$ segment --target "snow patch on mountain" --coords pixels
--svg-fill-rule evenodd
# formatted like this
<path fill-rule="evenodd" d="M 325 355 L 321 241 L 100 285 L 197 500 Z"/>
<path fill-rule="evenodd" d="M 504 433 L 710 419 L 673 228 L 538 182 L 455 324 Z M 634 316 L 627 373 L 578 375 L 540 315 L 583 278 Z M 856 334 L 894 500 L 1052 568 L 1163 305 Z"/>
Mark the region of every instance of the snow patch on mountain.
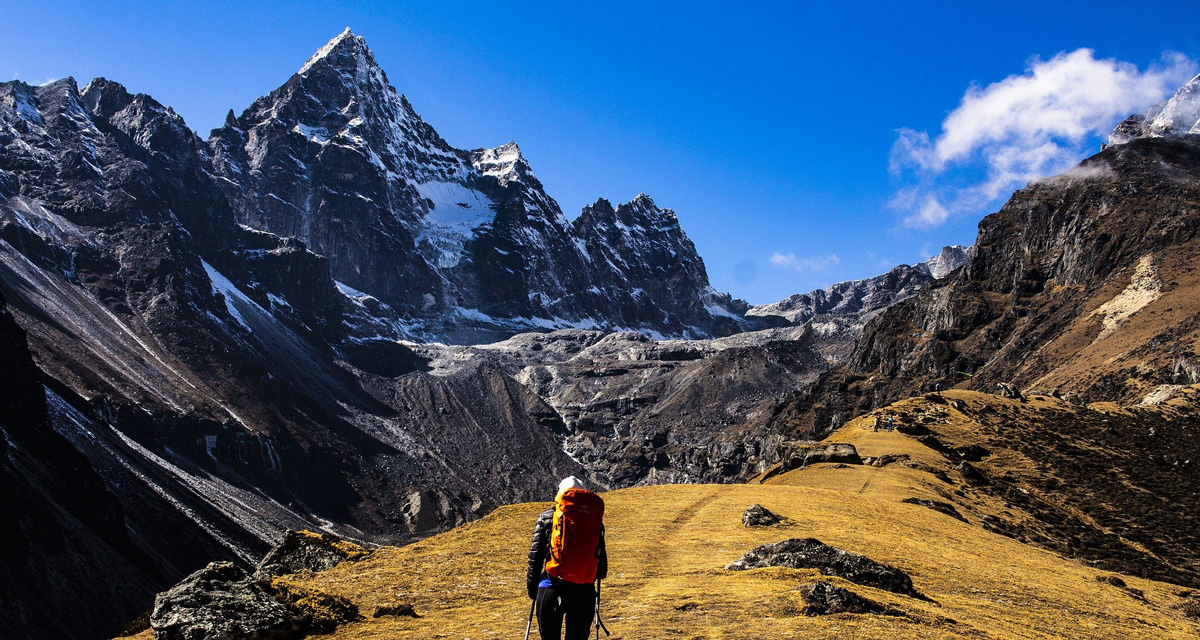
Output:
<path fill-rule="evenodd" d="M 239 308 L 249 306 L 258 308 L 264 314 L 269 315 L 269 313 L 248 297 L 227 278 L 206 262 L 201 262 L 212 284 L 212 290 L 215 295 L 219 295 L 224 301 L 226 309 L 236 322 L 249 331 L 253 331 L 251 326 L 246 320 Z"/>
<path fill-rule="evenodd" d="M 1144 137 L 1165 137 L 1200 134 L 1200 75 L 1197 75 L 1178 89 L 1171 98 L 1150 108 L 1143 114 L 1132 115 L 1116 127 L 1109 137 L 1109 144 L 1121 144 L 1133 139 Z"/>

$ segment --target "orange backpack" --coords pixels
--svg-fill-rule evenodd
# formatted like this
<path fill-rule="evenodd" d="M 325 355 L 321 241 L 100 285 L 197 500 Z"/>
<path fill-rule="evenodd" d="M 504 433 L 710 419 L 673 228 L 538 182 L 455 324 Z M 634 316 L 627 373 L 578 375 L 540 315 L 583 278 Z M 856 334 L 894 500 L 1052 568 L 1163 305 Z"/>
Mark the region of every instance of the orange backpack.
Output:
<path fill-rule="evenodd" d="M 603 527 L 604 502 L 597 494 L 580 489 L 569 489 L 561 493 L 556 500 L 550 542 L 549 557 L 545 566 L 546 573 L 553 578 L 579 584 L 590 584 L 595 581 L 598 567 L 599 548 Z"/>

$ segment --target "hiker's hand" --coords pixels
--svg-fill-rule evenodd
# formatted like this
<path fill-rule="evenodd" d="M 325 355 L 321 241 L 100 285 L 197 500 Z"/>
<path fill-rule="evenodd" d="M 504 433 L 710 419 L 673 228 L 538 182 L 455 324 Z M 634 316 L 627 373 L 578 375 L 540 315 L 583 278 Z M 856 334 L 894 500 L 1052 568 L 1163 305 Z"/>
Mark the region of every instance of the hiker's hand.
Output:
<path fill-rule="evenodd" d="M 528 596 L 531 600 L 532 600 L 536 599 L 537 589 L 535 588 L 527 588 Z"/>

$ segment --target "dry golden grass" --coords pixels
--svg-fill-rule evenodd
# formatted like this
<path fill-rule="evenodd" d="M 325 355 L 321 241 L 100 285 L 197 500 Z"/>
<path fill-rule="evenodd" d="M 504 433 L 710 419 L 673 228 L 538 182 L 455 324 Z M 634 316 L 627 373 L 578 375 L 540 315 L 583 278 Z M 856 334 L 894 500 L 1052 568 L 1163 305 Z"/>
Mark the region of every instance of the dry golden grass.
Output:
<path fill-rule="evenodd" d="M 982 528 L 979 519 L 992 515 L 1015 521 L 1030 517 L 988 493 L 946 483 L 947 458 L 906 435 L 871 429 L 871 417 L 852 419 L 827 440 L 854 444 L 864 457 L 907 453 L 909 460 L 883 467 L 818 465 L 745 485 L 675 485 L 633 488 L 606 493 L 610 577 L 604 584 L 604 615 L 614 639 L 854 638 L 1125 639 L 1194 639 L 1200 636 L 1200 624 L 1186 616 L 1179 586 L 1121 575 L 1129 590 L 1097 579 L 1114 575 Z M 367 640 L 406 638 L 515 638 L 522 634 L 529 609 L 524 582 L 525 560 L 535 518 L 548 503 L 505 506 L 479 521 L 402 548 L 386 547 L 322 573 L 284 576 L 275 587 L 347 598 L 367 617 L 378 607 L 411 603 L 420 617 L 368 617 L 320 637 Z M 811 537 L 905 570 L 930 603 L 821 576 L 907 614 L 902 617 L 867 615 L 803 616 L 798 586 L 818 578 L 817 572 L 775 568 L 733 573 L 722 568 L 756 545 L 792 537 Z M 978 441 L 980 425 L 952 406 L 912 397 L 885 410 L 910 421 L 925 421 L 950 446 Z M 1023 403 L 965 390 L 942 394 L 974 413 L 985 403 L 995 414 L 1023 419 L 1044 411 L 1082 411 L 1058 400 L 1038 396 Z M 750 530 L 741 526 L 742 511 L 757 502 L 787 519 L 783 525 Z M 1007 449 L 989 457 L 986 467 L 1028 474 L 1038 473 L 1034 462 Z M 912 497 L 954 502 L 970 523 L 903 500 Z M 1092 410 L 1129 411 L 1119 406 L 1092 406 Z"/>
<path fill-rule="evenodd" d="M 760 485 L 678 485 L 634 488 L 605 493 L 611 573 L 604 585 L 604 613 L 614 638 L 989 638 L 1000 639 L 1083 638 L 1196 638 L 1200 628 L 1182 615 L 1172 585 L 1124 577 L 1129 586 L 1145 591 L 1145 601 L 1097 579 L 1103 572 L 901 500 L 907 497 L 937 497 L 939 481 L 931 473 L 901 466 L 832 468 L 824 465 L 785 474 Z M 289 577 L 300 585 L 348 598 L 365 612 L 390 603 L 411 602 L 421 618 L 373 618 L 339 628 L 331 638 L 514 638 L 523 633 L 529 602 L 525 595 L 524 564 L 533 522 L 546 503 L 503 507 L 481 520 L 404 548 L 382 548 L 366 560 L 345 563 L 318 575 Z M 901 568 L 912 576 L 915 586 L 935 602 L 924 602 L 830 578 L 855 592 L 907 612 L 906 618 L 869 615 L 802 616 L 798 586 L 817 577 L 816 572 L 773 568 L 739 573 L 722 569 L 753 546 L 791 537 L 808 536 Z M 872 433 L 856 421 L 834 436 L 874 453 L 909 453 L 916 459 L 928 455 L 895 433 Z M 741 511 L 755 501 L 789 519 L 783 527 L 743 529 Z"/>

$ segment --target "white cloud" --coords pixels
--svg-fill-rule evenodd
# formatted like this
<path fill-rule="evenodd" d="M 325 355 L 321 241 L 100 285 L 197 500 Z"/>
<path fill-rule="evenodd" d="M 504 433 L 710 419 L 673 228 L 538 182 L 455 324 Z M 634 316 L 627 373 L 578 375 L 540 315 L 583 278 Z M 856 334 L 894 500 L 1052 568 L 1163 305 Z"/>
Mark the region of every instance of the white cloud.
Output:
<path fill-rule="evenodd" d="M 1108 133 L 1121 119 L 1161 101 L 1198 70 L 1195 62 L 1179 53 L 1164 54 L 1163 61 L 1141 72 L 1135 65 L 1113 59 L 1096 59 L 1091 49 L 1080 49 L 1045 60 L 1032 58 L 1025 72 L 983 87 L 971 86 L 958 107 L 943 120 L 941 133 L 933 140 L 927 133 L 901 128 L 891 151 L 889 170 L 911 182 L 893 197 L 892 206 L 906 212 L 905 225 L 915 227 L 937 227 L 954 214 L 973 212 L 1034 179 L 1068 170 L 1094 148 L 1094 138 Z"/>
<path fill-rule="evenodd" d="M 769 259 L 769 263 L 777 267 L 791 269 L 799 273 L 804 273 L 816 271 L 826 271 L 841 263 L 839 256 L 833 253 L 815 257 L 799 258 L 793 253 L 785 254 L 774 252 Z"/>

